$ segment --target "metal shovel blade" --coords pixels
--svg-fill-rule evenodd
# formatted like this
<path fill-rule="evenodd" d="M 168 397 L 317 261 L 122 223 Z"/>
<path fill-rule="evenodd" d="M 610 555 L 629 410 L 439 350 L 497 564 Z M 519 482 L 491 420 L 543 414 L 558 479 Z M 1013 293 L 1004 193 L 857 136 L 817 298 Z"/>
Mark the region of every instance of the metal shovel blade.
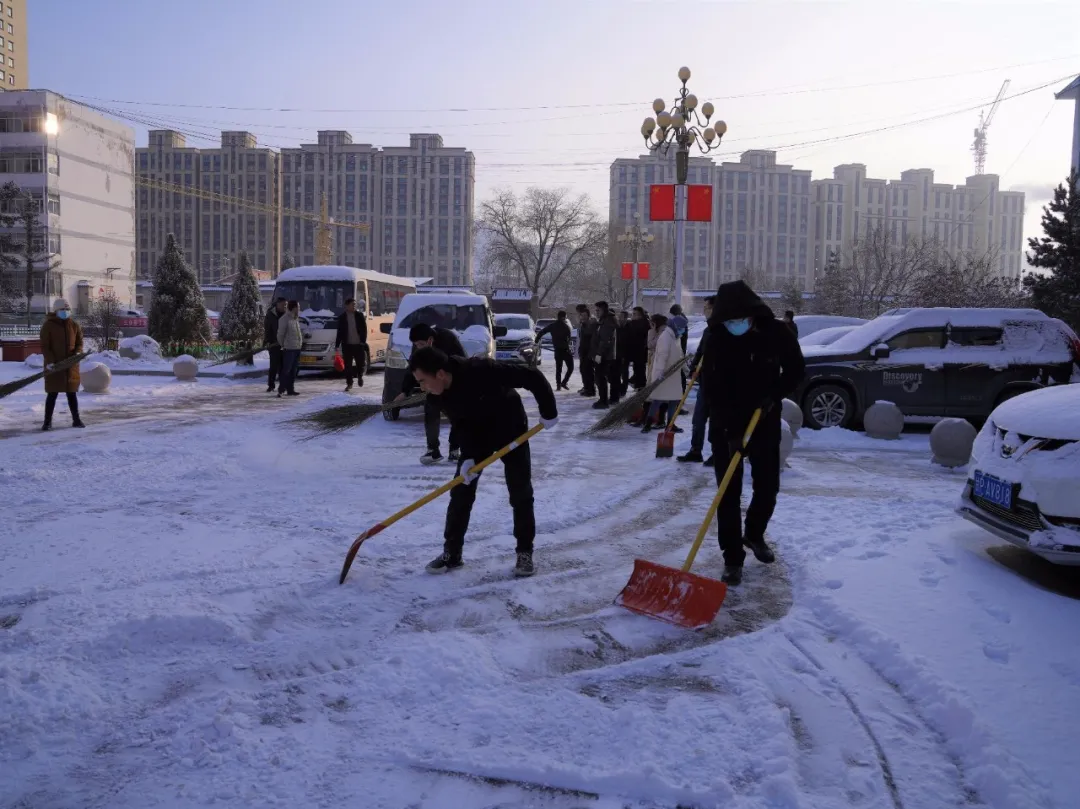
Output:
<path fill-rule="evenodd" d="M 627 584 L 615 600 L 615 604 L 640 614 L 688 629 L 700 629 L 710 624 L 715 618 L 726 596 L 727 585 L 722 582 L 645 560 L 636 559 L 633 572 Z"/>
<path fill-rule="evenodd" d="M 674 441 L 675 433 L 671 431 L 665 430 L 657 435 L 655 458 L 668 458 L 673 457 L 674 451 Z"/>

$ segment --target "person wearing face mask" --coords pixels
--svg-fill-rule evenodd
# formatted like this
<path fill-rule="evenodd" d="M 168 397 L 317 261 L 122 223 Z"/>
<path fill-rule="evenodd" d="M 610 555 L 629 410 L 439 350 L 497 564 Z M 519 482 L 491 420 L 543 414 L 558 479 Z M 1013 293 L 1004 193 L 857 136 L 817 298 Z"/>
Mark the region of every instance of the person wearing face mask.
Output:
<path fill-rule="evenodd" d="M 720 285 L 709 321 L 708 344 L 704 351 L 702 380 L 710 408 L 710 436 L 715 457 L 715 475 L 719 486 L 733 454 L 742 448 L 744 434 L 755 410 L 760 408 L 763 414 L 743 455 L 751 464 L 753 496 L 748 508 L 744 528 L 740 505 L 743 465 L 741 460 L 717 510 L 718 535 L 725 565 L 722 581 L 730 585 L 740 584 L 747 547 L 761 563 L 772 563 L 776 559 L 764 536 L 774 510 L 780 482 L 781 401 L 795 391 L 805 372 L 805 362 L 797 339 L 786 324 L 776 319 L 771 310 L 743 280 Z"/>
<path fill-rule="evenodd" d="M 53 365 L 83 352 L 83 333 L 80 325 L 70 317 L 71 313 L 70 307 L 65 299 L 57 299 L 52 311 L 42 325 L 39 334 L 46 371 L 50 371 Z M 77 394 L 81 381 L 79 368 L 77 363 L 66 370 L 47 374 L 44 381 L 47 396 L 42 431 L 52 430 L 52 419 L 59 393 L 65 393 L 72 418 L 72 426 L 76 428 L 86 427 L 80 418 Z"/>

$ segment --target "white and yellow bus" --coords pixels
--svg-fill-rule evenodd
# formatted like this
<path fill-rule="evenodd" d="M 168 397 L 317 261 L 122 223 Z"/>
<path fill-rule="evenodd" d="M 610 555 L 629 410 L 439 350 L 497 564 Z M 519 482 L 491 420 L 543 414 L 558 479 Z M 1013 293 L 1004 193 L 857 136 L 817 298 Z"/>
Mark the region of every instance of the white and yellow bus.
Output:
<path fill-rule="evenodd" d="M 329 265 L 297 267 L 283 271 L 276 280 L 273 297 L 298 301 L 304 342 L 300 360 L 300 370 L 329 370 L 333 368 L 337 321 L 348 299 L 356 298 L 358 310 L 364 314 L 367 322 L 367 366 L 384 365 L 386 358 L 388 337 L 381 327 L 383 323 L 392 324 L 400 301 L 405 295 L 415 292 L 415 282 L 411 279 L 350 267 Z"/>

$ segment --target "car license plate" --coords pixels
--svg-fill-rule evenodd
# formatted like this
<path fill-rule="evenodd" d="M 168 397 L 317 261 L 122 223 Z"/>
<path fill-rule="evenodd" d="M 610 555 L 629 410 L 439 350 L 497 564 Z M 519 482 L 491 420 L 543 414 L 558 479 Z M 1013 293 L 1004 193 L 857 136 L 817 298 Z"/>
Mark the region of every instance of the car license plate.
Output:
<path fill-rule="evenodd" d="M 975 496 L 979 497 L 1008 510 L 1013 509 L 1014 484 L 1004 481 L 980 471 L 975 471 L 973 492 Z"/>
<path fill-rule="evenodd" d="M 509 351 L 497 351 L 496 354 L 496 359 L 503 360 L 512 359 L 516 356 L 515 352 Z"/>
<path fill-rule="evenodd" d="M 318 362 L 321 358 L 314 356 L 301 356 L 299 360 L 301 364 L 314 364 Z"/>

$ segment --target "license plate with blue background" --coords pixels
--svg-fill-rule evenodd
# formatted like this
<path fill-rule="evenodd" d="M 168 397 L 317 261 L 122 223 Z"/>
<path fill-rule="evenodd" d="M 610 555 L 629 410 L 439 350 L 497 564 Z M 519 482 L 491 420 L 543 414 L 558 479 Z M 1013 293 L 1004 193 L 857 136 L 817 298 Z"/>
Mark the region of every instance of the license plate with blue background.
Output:
<path fill-rule="evenodd" d="M 975 496 L 1006 509 L 1011 510 L 1013 506 L 1015 484 L 1011 483 L 979 471 L 975 471 L 973 491 Z"/>
<path fill-rule="evenodd" d="M 496 359 L 501 360 L 505 360 L 514 359 L 516 356 L 516 352 L 510 351 L 496 351 Z"/>

